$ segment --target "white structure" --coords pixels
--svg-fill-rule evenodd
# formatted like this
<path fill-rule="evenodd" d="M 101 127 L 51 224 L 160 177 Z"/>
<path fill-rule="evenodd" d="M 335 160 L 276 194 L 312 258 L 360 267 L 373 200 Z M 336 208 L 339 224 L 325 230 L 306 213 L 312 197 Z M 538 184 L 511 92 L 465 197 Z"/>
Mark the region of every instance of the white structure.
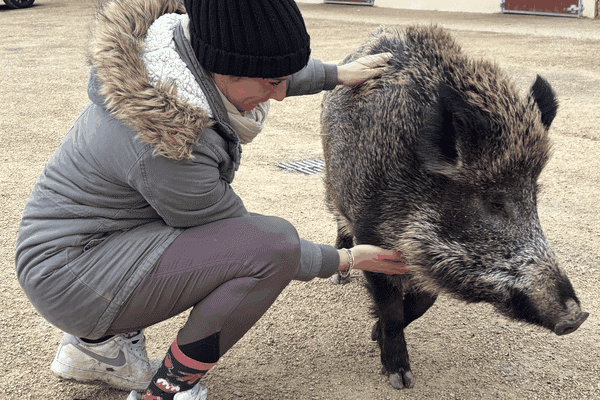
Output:
<path fill-rule="evenodd" d="M 500 13 L 502 0 L 375 0 L 374 6 L 388 8 L 397 8 L 417 10 L 428 10 L 458 12 L 491 13 Z M 595 0 L 586 0 L 581 2 L 584 8 L 581 15 L 584 17 L 594 18 L 594 14 Z M 323 3 L 323 0 L 297 0 L 298 2 L 317 3 Z M 572 1 L 576 7 L 578 4 L 578 0 Z"/>

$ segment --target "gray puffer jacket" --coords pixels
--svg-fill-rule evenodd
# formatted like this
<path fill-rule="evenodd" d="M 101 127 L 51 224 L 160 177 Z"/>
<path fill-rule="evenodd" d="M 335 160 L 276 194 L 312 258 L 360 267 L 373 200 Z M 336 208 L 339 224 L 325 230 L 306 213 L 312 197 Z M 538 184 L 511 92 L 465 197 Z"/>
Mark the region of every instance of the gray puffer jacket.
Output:
<path fill-rule="evenodd" d="M 180 23 L 174 24 L 165 46 L 174 49 L 185 66 L 183 71 L 195 81 L 202 91 L 185 93 L 168 79 L 152 85 L 142 58 L 147 30 L 160 17 L 167 14 L 182 15 L 186 10 L 175 0 L 114 0 L 105 4 L 96 17 L 90 51 L 91 74 L 88 83 L 89 102 L 45 166 L 26 204 L 19 230 L 16 258 L 17 277 L 28 297 L 38 312 L 57 327 L 82 337 L 95 338 L 103 335 L 128 297 L 170 244 L 187 228 L 248 214 L 243 203 L 230 186 L 240 162 L 241 148 L 238 136 L 228 123 L 226 112 L 212 81 L 197 63 Z M 287 80 L 287 95 L 311 94 L 336 87 L 337 67 L 312 59 L 308 66 Z M 337 268 L 339 260 L 334 247 L 314 244 L 303 240 L 301 263 L 296 279 L 303 280 L 331 276 Z"/>

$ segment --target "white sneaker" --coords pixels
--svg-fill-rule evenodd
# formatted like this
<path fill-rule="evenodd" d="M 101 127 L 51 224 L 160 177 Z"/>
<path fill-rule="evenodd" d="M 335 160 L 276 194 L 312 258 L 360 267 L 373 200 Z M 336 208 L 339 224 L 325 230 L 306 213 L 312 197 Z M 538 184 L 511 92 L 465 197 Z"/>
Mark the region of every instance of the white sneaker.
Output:
<path fill-rule="evenodd" d="M 136 334 L 125 334 L 117 335 L 106 341 L 98 344 L 83 343 L 79 338 L 69 334 L 65 334 L 59 345 L 55 358 L 51 365 L 51 369 L 55 376 L 62 379 L 73 380 L 83 383 L 103 382 L 111 386 L 126 390 L 146 390 L 153 376 L 162 363 L 162 359 L 155 359 L 149 360 L 146 351 L 144 334 L 142 330 Z"/>
<path fill-rule="evenodd" d="M 197 383 L 192 389 L 182 392 L 176 393 L 173 400 L 207 400 L 207 389 L 200 386 L 200 383 Z M 142 396 L 134 390 L 127 396 L 127 400 L 142 400 Z M 157 399 L 157 397 L 152 396 L 149 400 Z"/>

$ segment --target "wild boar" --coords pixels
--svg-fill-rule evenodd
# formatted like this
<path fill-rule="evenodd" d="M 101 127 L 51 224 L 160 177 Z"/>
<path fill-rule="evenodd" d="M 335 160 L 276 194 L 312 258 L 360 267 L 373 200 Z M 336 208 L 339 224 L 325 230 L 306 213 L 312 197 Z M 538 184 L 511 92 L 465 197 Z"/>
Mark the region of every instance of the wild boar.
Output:
<path fill-rule="evenodd" d="M 492 62 L 468 58 L 449 34 L 437 26 L 412 26 L 401 32 L 383 28 L 372 34 L 363 46 L 345 59 L 344 64 L 368 54 L 391 52 L 393 56 L 384 75 L 353 87 L 339 87 L 324 96 L 321 117 L 327 203 L 338 224 L 337 248 L 351 247 L 355 244 L 371 244 L 400 251 L 411 271 L 410 276 L 365 273 L 377 320 L 371 335 L 380 345 L 383 371 L 396 389 L 414 386 L 403 330 L 431 306 L 439 293 L 447 293 L 467 302 L 489 302 L 509 318 L 541 326 L 561 335 L 575 331 L 587 318 L 571 284 L 543 233 L 537 211 L 538 178 L 550 156 L 551 148 L 548 130 L 557 113 L 558 103 L 550 84 L 539 75 L 528 93 L 521 94 L 514 83 Z"/>

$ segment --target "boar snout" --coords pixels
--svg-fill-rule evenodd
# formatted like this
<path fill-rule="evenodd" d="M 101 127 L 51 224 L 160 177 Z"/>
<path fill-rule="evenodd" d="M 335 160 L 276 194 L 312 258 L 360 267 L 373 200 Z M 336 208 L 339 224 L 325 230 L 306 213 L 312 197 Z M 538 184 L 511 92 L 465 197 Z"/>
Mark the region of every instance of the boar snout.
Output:
<path fill-rule="evenodd" d="M 569 313 L 564 319 L 556 324 L 554 331 L 557 335 L 565 335 L 573 332 L 578 329 L 581 324 L 589 317 L 589 313 L 581 311 L 579 304 L 572 299 L 568 299 L 566 303 Z"/>

